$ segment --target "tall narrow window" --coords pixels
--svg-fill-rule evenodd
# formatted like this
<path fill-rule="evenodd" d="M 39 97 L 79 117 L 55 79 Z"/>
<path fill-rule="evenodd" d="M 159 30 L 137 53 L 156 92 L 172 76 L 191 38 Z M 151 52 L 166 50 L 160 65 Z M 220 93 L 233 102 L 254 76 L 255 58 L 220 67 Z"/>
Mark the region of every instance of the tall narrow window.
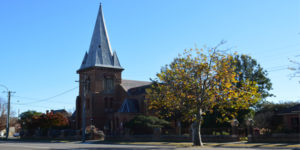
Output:
<path fill-rule="evenodd" d="M 114 82 L 113 78 L 105 78 L 104 84 L 104 88 L 105 92 L 106 92 L 110 93 L 114 91 Z"/>

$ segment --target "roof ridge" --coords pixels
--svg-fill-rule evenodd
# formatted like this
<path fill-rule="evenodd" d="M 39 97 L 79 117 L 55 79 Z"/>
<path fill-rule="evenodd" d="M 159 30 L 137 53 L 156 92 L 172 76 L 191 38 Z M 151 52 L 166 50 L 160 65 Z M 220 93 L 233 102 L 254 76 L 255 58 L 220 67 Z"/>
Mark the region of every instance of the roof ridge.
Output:
<path fill-rule="evenodd" d="M 132 81 L 143 82 L 147 82 L 151 83 L 151 81 L 144 81 L 138 80 L 126 79 L 122 79 L 123 82 L 123 80 L 126 81 Z"/>

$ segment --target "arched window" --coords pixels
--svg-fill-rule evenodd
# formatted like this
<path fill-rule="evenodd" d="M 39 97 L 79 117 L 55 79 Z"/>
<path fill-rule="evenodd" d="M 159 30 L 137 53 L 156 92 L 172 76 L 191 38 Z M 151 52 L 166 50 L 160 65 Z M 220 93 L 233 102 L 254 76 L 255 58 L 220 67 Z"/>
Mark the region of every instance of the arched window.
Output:
<path fill-rule="evenodd" d="M 112 77 L 108 76 L 107 75 L 104 79 L 104 90 L 106 93 L 110 93 L 114 92 L 114 79 Z"/>

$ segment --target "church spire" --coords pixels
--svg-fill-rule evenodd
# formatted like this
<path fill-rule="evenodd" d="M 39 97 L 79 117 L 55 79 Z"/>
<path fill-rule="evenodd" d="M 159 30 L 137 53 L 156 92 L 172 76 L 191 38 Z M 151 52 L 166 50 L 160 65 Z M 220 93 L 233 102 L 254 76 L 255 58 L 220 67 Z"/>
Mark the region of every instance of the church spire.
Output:
<path fill-rule="evenodd" d="M 84 58 L 83 62 L 79 70 L 81 70 L 93 67 L 105 67 L 110 68 L 123 69 L 120 65 L 119 61 L 118 60 L 117 55 L 112 52 L 109 39 L 106 28 L 102 10 L 102 4 L 100 4 L 100 6 L 97 17 L 91 41 L 89 50 L 88 52 Z"/>

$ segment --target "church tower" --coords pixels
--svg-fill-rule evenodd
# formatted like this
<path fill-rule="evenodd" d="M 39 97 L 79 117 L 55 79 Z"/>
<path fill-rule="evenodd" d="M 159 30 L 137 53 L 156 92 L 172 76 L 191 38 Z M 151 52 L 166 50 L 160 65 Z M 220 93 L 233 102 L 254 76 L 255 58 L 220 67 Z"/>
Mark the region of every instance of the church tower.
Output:
<path fill-rule="evenodd" d="M 110 120 L 110 112 L 114 112 L 121 104 L 120 100 L 121 98 L 118 91 L 120 91 L 120 85 L 122 81 L 121 76 L 122 71 L 125 70 L 121 66 L 117 56 L 116 52 L 112 52 L 109 39 L 106 28 L 102 10 L 102 5 L 100 5 L 90 45 L 88 53 L 86 52 L 79 70 L 77 72 L 79 75 L 79 81 L 80 86 L 79 91 L 79 95 L 76 100 L 76 127 L 81 128 L 82 105 L 82 98 L 85 97 L 85 111 L 86 125 L 94 125 L 98 128 L 103 129 L 106 124 L 110 124 L 105 120 Z M 86 82 L 86 93 L 84 93 L 84 88 Z"/>

